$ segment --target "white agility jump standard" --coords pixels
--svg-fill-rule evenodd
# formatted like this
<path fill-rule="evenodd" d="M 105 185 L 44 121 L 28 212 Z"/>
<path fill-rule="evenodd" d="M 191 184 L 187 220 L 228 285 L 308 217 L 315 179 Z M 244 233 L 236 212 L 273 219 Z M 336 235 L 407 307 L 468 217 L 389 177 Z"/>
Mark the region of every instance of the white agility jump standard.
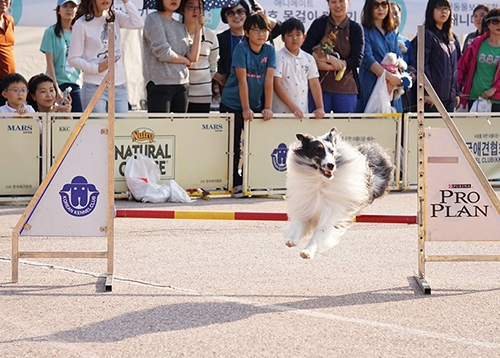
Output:
<path fill-rule="evenodd" d="M 114 156 L 115 86 L 115 66 L 112 65 L 108 71 L 67 141 L 12 232 L 12 282 L 18 282 L 19 258 L 107 258 L 107 266 L 106 291 L 111 291 L 114 267 Z M 107 247 L 105 251 L 90 252 L 82 251 L 19 251 L 19 236 L 73 236 L 78 237 L 107 236 Z M 87 119 L 107 86 L 108 90 L 108 126 L 101 124 L 87 124 Z M 108 27 L 109 48 L 114 48 L 115 35 L 114 24 L 110 23 Z M 109 64 L 115 64 L 115 52 L 109 51 Z"/>
<path fill-rule="evenodd" d="M 418 122 L 418 218 L 418 271 L 415 276 L 424 294 L 431 294 L 431 289 L 425 277 L 425 262 L 490 261 L 500 261 L 500 255 L 425 255 L 425 241 L 500 241 L 500 201 L 466 144 L 463 138 L 424 73 L 424 25 L 418 27 L 418 74 L 417 78 Z M 426 128 L 424 124 L 424 88 L 437 108 L 447 128 Z"/>

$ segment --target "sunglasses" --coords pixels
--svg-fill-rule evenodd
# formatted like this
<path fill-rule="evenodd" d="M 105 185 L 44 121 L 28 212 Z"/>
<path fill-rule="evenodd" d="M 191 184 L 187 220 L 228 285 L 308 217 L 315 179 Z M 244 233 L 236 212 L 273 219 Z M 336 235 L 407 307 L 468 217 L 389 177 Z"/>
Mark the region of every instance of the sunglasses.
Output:
<path fill-rule="evenodd" d="M 384 9 L 388 8 L 389 3 L 387 2 L 389 1 L 384 1 L 382 2 L 374 2 L 373 5 L 373 9 L 379 9 L 377 8 L 382 7 L 382 9 Z"/>
<path fill-rule="evenodd" d="M 490 19 L 492 20 L 488 20 L 487 23 L 489 23 L 493 25 L 497 25 L 500 24 L 500 19 Z"/>
<path fill-rule="evenodd" d="M 231 18 L 235 16 L 235 15 L 242 16 L 244 13 L 246 16 L 246 10 L 244 8 L 240 8 L 235 10 L 230 10 L 226 12 L 226 16 L 229 18 Z"/>

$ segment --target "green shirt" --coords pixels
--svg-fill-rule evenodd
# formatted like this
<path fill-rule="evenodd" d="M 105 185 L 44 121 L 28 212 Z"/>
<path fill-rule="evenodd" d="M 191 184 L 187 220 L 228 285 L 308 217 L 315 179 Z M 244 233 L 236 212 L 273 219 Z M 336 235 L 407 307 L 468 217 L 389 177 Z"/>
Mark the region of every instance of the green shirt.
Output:
<path fill-rule="evenodd" d="M 474 100 L 481 96 L 483 92 L 491 88 L 498 66 L 500 59 L 500 47 L 492 47 L 487 40 L 484 40 L 479 49 L 476 61 L 476 68 L 474 73 L 470 95 L 470 99 Z M 500 101 L 491 100 L 494 103 L 500 103 Z"/>
<path fill-rule="evenodd" d="M 40 46 L 40 51 L 44 53 L 52 53 L 54 58 L 54 65 L 57 83 L 60 85 L 66 83 L 76 84 L 81 85 L 80 74 L 80 70 L 72 67 L 67 63 L 67 59 L 70 43 L 71 32 L 62 30 L 62 37 L 57 37 L 54 31 L 55 24 L 46 29 Z"/>

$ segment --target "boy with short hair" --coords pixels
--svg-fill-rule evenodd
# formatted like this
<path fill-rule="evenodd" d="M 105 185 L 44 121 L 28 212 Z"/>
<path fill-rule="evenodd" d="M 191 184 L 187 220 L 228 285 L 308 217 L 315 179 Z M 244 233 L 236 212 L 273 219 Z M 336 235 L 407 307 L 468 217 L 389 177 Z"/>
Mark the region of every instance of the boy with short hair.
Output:
<path fill-rule="evenodd" d="M 303 118 L 304 113 L 308 113 L 308 87 L 311 92 L 313 98 L 316 105 L 316 110 L 314 110 L 315 118 L 319 119 L 323 118 L 325 113 L 323 104 L 321 84 L 319 80 L 319 74 L 315 59 L 309 54 L 302 50 L 301 47 L 305 39 L 305 28 L 301 21 L 292 17 L 282 23 L 282 39 L 285 46 L 277 52 L 276 64 L 276 68 L 274 72 L 274 87 L 273 112 L 278 113 L 292 113 L 299 118 Z"/>
<path fill-rule="evenodd" d="M 240 157 L 240 139 L 243 126 L 245 120 L 252 120 L 256 111 L 261 111 L 264 120 L 270 120 L 273 115 L 272 109 L 273 87 L 273 76 L 276 65 L 276 53 L 274 47 L 266 43 L 269 36 L 270 26 L 267 16 L 259 11 L 251 14 L 246 19 L 243 27 L 247 41 L 239 44 L 234 48 L 231 72 L 227 80 L 222 93 L 220 112 L 229 112 L 235 115 L 233 184 L 233 197 L 242 197 L 242 178 L 238 172 L 238 165 Z"/>
<path fill-rule="evenodd" d="M 11 73 L 6 76 L 2 81 L 2 96 L 7 99 L 6 104 L 0 107 L 0 113 L 16 113 L 20 114 L 29 113 L 35 113 L 34 109 L 30 105 L 26 104 L 26 100 L 28 92 L 27 87 L 28 84 L 25 78 L 21 75 L 17 73 Z"/>

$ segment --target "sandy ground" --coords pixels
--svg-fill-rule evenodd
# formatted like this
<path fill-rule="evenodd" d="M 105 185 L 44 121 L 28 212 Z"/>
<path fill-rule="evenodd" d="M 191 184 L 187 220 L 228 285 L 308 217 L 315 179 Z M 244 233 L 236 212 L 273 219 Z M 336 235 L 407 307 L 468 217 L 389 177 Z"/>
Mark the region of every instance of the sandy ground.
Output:
<path fill-rule="evenodd" d="M 500 357 L 500 267 L 498 263 L 427 263 L 427 277 L 432 289 L 432 295 L 422 295 L 412 275 L 417 268 L 417 225 L 353 224 L 337 247 L 311 261 L 299 258 L 300 248 L 286 248 L 281 233 L 284 222 L 135 219 L 118 218 L 115 222 L 115 271 L 112 292 L 104 292 L 106 261 L 101 259 L 21 259 L 19 283 L 11 284 L 11 232 L 25 207 L 1 205 L 0 213 L 0 357 L 368 357 Z M 210 201 L 198 200 L 192 204 L 145 204 L 117 200 L 117 208 L 153 208 L 175 210 L 252 211 L 286 211 L 286 203 L 281 199 L 251 198 L 244 199 L 214 198 Z M 105 240 L 93 238 L 23 238 L 20 250 L 105 250 Z M 364 213 L 416 215 L 416 192 L 391 193 L 375 202 Z M 429 254 L 499 254 L 500 243 L 428 243 L 427 248 Z"/>

